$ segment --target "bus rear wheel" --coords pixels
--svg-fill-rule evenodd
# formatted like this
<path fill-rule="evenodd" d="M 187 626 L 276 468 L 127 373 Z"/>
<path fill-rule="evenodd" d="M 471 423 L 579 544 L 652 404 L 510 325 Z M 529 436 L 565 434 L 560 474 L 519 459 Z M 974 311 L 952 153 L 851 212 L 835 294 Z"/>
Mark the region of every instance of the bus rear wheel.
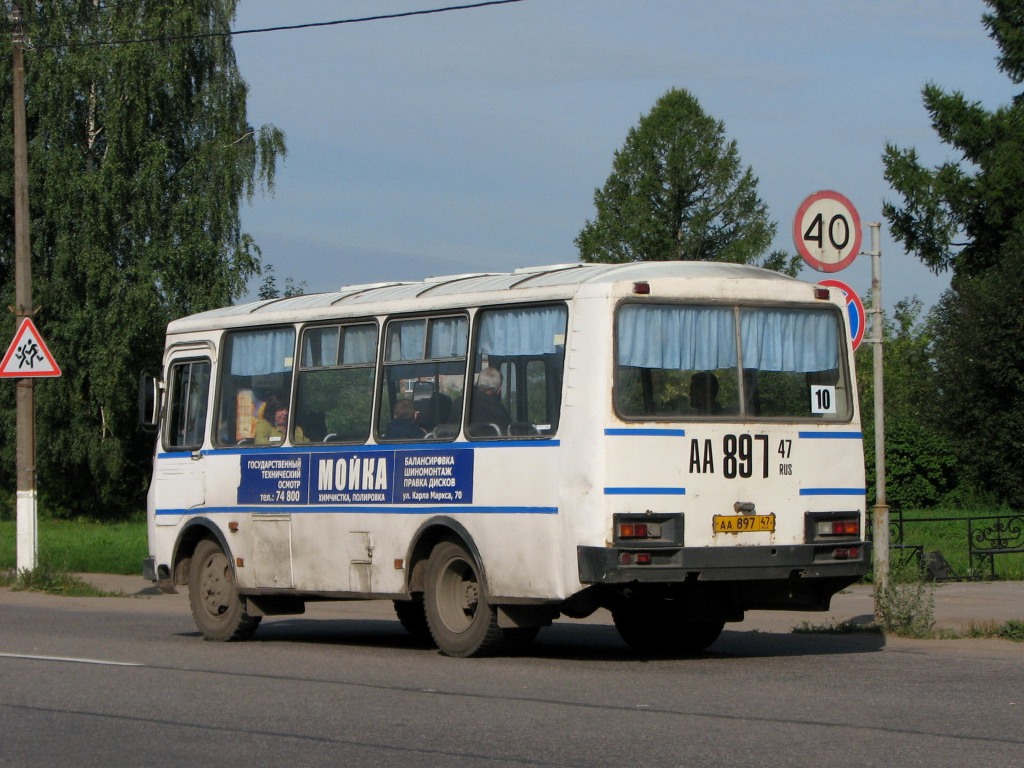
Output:
<path fill-rule="evenodd" d="M 403 628 L 409 633 L 416 643 L 424 645 L 432 644 L 432 637 L 426 619 L 423 594 L 414 594 L 410 600 L 393 600 L 394 609 L 397 617 Z"/>
<path fill-rule="evenodd" d="M 615 626 L 623 640 L 637 653 L 645 656 L 672 657 L 699 653 L 716 641 L 724 628 L 724 621 L 716 619 L 699 619 L 686 616 L 683 608 L 668 600 L 629 600 L 612 607 L 612 615 Z"/>
<path fill-rule="evenodd" d="M 427 625 L 436 645 L 447 656 L 468 657 L 492 654 L 504 649 L 508 641 L 513 641 L 518 637 L 498 627 L 496 609 L 489 602 L 476 560 L 460 543 L 445 541 L 437 545 L 431 554 L 427 567 L 424 600 Z"/>
<path fill-rule="evenodd" d="M 191 560 L 189 571 L 189 599 L 194 621 L 206 640 L 215 641 L 245 640 L 253 635 L 261 620 L 261 616 L 252 616 L 247 613 L 245 599 L 238 593 L 230 561 L 220 545 L 209 539 L 203 539 L 197 546 Z"/>

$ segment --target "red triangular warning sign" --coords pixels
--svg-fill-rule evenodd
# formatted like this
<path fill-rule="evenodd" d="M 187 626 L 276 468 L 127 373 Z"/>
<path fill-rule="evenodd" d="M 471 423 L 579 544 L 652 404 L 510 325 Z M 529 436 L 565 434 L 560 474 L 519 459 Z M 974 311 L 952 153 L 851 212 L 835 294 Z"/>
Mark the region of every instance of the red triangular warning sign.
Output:
<path fill-rule="evenodd" d="M 33 377 L 60 377 L 61 371 L 31 319 L 26 317 L 22 322 L 0 365 L 0 377 L 16 378 Z"/>

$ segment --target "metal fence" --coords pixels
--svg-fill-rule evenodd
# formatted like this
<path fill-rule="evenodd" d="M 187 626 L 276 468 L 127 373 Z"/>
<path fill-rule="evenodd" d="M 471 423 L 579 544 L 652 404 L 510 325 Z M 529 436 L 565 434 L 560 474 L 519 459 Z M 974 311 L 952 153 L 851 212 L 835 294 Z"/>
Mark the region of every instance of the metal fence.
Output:
<path fill-rule="evenodd" d="M 889 516 L 890 560 L 902 566 L 915 561 L 937 579 L 996 579 L 996 556 L 1024 553 L 1024 512 L 999 515 L 984 515 L 960 517 L 907 515 L 897 507 L 892 507 Z M 962 541 L 966 551 L 968 567 L 965 574 L 956 573 L 947 563 L 941 552 L 928 551 L 914 534 L 920 527 L 938 524 L 952 524 L 963 527 Z M 868 538 L 871 538 L 871 519 L 868 515 Z"/>

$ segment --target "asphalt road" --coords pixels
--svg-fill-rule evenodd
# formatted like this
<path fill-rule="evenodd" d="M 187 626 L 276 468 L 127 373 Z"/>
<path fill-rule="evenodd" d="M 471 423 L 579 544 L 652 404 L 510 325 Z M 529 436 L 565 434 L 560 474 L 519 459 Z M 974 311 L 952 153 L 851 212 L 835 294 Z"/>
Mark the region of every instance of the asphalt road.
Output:
<path fill-rule="evenodd" d="M 313 605 L 306 616 L 268 619 L 249 643 L 221 644 L 202 641 L 192 624 L 185 596 L 66 598 L 0 591 L 0 766 L 512 766 L 930 766 L 1015 766 L 1024 764 L 1024 646 L 1000 640 L 917 641 L 889 640 L 870 634 L 820 635 L 728 628 L 707 654 L 691 659 L 637 661 L 607 623 L 560 622 L 544 631 L 526 656 L 489 659 L 452 659 L 413 644 L 383 603 Z"/>

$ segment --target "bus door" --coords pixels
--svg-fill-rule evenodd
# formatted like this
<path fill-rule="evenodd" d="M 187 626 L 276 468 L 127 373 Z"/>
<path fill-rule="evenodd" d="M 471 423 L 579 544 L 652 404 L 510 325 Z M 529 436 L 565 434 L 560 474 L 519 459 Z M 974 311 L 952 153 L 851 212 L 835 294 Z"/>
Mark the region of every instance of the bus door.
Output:
<path fill-rule="evenodd" d="M 202 450 L 207 429 L 207 419 L 210 394 L 211 364 L 209 358 L 195 356 L 194 352 L 171 360 L 167 373 L 167 396 L 160 450 L 158 454 L 154 476 L 154 504 L 156 525 L 176 525 L 182 515 L 204 504 L 206 500 L 205 457 Z"/>

